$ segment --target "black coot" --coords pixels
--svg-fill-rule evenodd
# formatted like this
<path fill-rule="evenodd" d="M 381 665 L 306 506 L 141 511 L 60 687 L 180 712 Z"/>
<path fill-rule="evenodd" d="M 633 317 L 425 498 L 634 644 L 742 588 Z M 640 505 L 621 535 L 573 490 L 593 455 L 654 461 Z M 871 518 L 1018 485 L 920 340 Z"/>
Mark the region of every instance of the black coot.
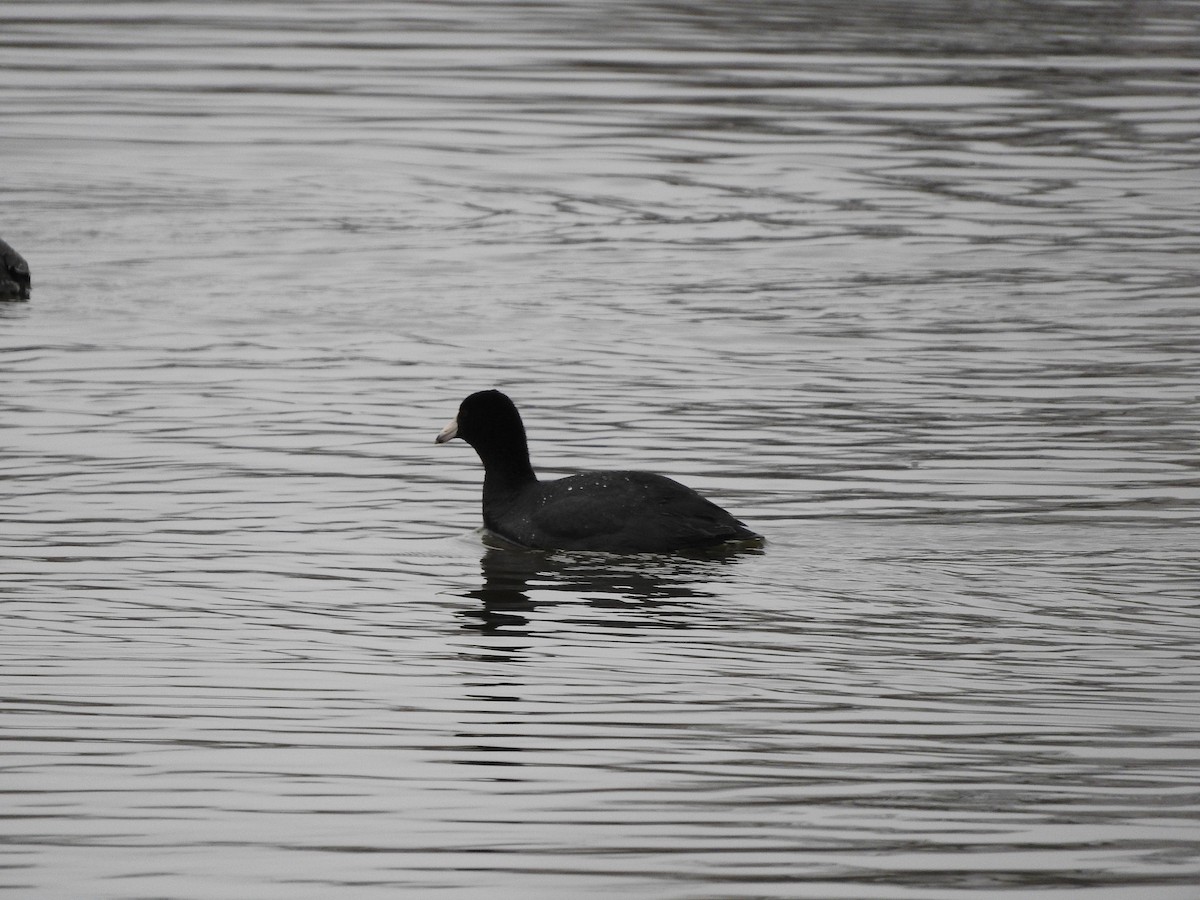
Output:
<path fill-rule="evenodd" d="M 31 279 L 29 265 L 22 256 L 4 240 L 0 238 L 0 300 L 29 300 L 31 290 Z"/>
<path fill-rule="evenodd" d="M 545 550 L 583 550 L 628 553 L 651 552 L 662 553 L 701 548 L 729 542 L 761 542 L 761 538 L 727 512 L 689 488 L 665 476 L 639 471 L 587 472 L 552 481 L 539 481 L 531 466 L 524 427 L 517 408 L 506 395 L 493 389 L 472 394 L 461 403 L 457 417 L 435 438 L 438 444 L 459 437 L 475 448 L 484 466 L 483 517 L 486 528 L 508 541 L 529 548 Z"/>

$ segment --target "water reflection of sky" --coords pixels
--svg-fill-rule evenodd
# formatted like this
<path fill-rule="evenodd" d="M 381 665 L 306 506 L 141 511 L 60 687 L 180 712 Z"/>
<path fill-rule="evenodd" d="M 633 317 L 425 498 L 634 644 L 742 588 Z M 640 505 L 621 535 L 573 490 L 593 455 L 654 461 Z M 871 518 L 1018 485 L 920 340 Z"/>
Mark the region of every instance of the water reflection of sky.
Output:
<path fill-rule="evenodd" d="M 33 302 L 1 305 L 0 591 L 5 599 L 7 869 L 34 893 L 93 897 L 133 883 L 146 895 L 325 897 L 436 891 L 460 897 L 733 894 L 980 897 L 1027 888 L 1180 897 L 1195 883 L 1196 537 L 1196 78 L 1192 3 L 743 3 L 20 5 L 7 9 L 0 44 L 6 238 L 34 267 Z M 768 535 L 766 550 L 725 559 L 618 559 L 498 552 L 479 541 L 479 465 L 472 455 L 436 453 L 431 438 L 470 390 L 496 385 L 520 399 L 540 474 L 639 466 L 681 477 Z"/>

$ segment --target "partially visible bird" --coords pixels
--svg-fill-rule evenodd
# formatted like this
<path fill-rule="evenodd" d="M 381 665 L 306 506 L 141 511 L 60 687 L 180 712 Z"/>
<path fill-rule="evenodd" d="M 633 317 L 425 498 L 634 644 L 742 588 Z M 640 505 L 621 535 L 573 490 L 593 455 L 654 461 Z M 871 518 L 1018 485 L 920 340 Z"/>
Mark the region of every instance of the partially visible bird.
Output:
<path fill-rule="evenodd" d="M 25 259 L 4 240 L 0 238 L 0 300 L 29 300 L 31 287 L 31 278 L 29 266 Z"/>

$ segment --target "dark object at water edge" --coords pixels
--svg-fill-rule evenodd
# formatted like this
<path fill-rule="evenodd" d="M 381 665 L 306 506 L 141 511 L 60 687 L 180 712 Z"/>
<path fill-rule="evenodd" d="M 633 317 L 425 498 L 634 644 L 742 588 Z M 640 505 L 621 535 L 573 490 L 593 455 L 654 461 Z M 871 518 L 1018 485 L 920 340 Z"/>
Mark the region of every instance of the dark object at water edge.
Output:
<path fill-rule="evenodd" d="M 532 470 L 523 423 L 514 403 L 503 393 L 493 390 L 474 393 L 462 402 L 457 416 L 436 438 L 438 444 L 460 437 L 476 450 L 484 464 L 483 516 L 486 529 L 510 542 L 530 549 L 601 551 L 615 553 L 670 553 L 707 548 L 730 543 L 761 544 L 763 539 L 722 508 L 687 487 L 665 476 L 639 471 L 587 472 L 556 480 L 540 481 Z"/>
<path fill-rule="evenodd" d="M 4 240 L 0 238 L 0 300 L 29 300 L 31 290 L 31 278 L 29 266 L 25 259 Z"/>

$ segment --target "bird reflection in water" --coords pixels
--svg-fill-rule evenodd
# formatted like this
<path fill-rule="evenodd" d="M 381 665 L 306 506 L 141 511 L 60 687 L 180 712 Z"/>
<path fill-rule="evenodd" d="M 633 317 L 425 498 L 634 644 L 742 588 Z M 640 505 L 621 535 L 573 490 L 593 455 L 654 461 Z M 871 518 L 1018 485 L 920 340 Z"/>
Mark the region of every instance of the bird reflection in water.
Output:
<path fill-rule="evenodd" d="M 743 556 L 761 553 L 761 548 L 733 546 L 686 555 L 619 555 L 600 553 L 535 551 L 490 545 L 481 559 L 483 583 L 478 589 L 466 591 L 463 596 L 481 601 L 480 608 L 462 611 L 466 627 L 485 632 L 506 631 L 528 632 L 531 614 L 539 607 L 556 604 L 556 599 L 532 599 L 531 593 L 562 592 L 562 602 L 584 601 L 589 609 L 605 609 L 607 625 L 621 624 L 611 614 L 618 611 L 636 612 L 640 615 L 623 617 L 631 625 L 667 627 L 687 627 L 694 609 L 690 602 L 717 596 L 704 585 L 722 577 L 725 570 Z M 681 612 L 678 618 L 669 614 L 673 609 Z M 649 609 L 656 615 L 643 615 Z"/>

